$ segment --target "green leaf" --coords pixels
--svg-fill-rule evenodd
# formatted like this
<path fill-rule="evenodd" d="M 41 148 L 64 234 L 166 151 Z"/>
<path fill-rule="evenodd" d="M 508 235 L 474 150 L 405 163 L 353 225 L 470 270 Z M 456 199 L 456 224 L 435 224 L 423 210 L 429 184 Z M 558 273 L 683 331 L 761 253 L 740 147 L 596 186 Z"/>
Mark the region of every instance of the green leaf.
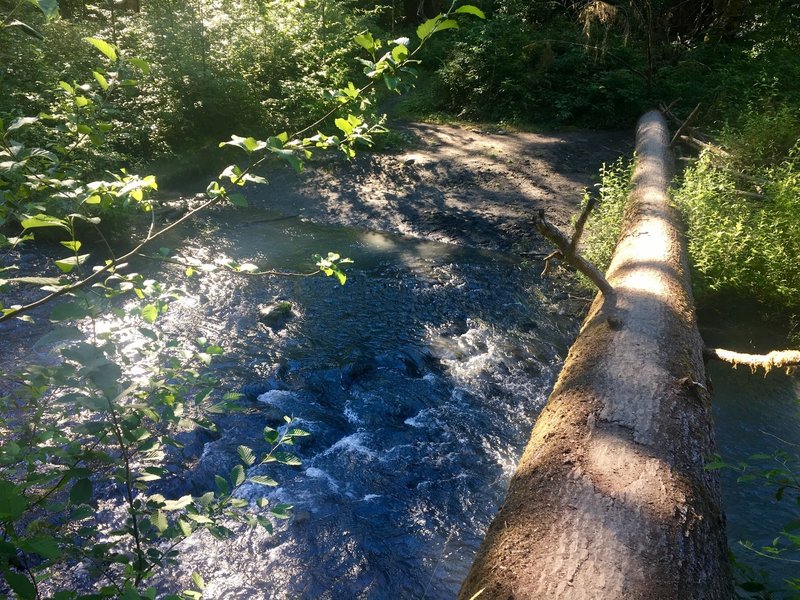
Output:
<path fill-rule="evenodd" d="M 164 512 L 160 510 L 156 510 L 151 517 L 151 521 L 156 528 L 159 532 L 163 532 L 168 528 L 168 523 Z"/>
<path fill-rule="evenodd" d="M 26 577 L 18 573 L 8 570 L 4 574 L 6 581 L 11 588 L 17 595 L 20 600 L 33 600 L 36 596 L 36 590 L 32 582 Z"/>
<path fill-rule="evenodd" d="M 80 250 L 81 245 L 82 245 L 80 241 L 74 240 L 72 241 L 60 241 L 61 245 L 72 251 L 76 252 Z"/>
<path fill-rule="evenodd" d="M 247 199 L 241 194 L 237 193 L 232 193 L 227 196 L 228 201 L 235 206 L 240 207 L 247 207 L 248 203 Z"/>
<path fill-rule="evenodd" d="M 303 165 L 301 160 L 296 156 L 292 150 L 286 149 L 273 149 L 272 151 L 291 166 L 299 174 L 302 170 Z"/>
<path fill-rule="evenodd" d="M 56 539 L 51 536 L 44 535 L 27 539 L 20 542 L 20 548 L 26 551 L 35 553 L 44 558 L 50 559 L 59 557 L 61 552 Z"/>
<path fill-rule="evenodd" d="M 139 58 L 134 57 L 130 57 L 125 60 L 131 64 L 141 70 L 143 74 L 147 75 L 150 71 L 150 65 L 146 60 Z"/>
<path fill-rule="evenodd" d="M 366 50 L 371 53 L 375 50 L 375 41 L 371 33 L 365 32 L 354 37 L 354 41 Z"/>
<path fill-rule="evenodd" d="M 204 515 L 194 514 L 187 514 L 186 517 L 198 523 L 205 524 L 210 524 L 214 522 L 208 517 Z"/>
<path fill-rule="evenodd" d="M 230 476 L 234 486 L 237 487 L 241 485 L 245 480 L 245 474 L 244 469 L 242 465 L 237 464 L 232 468 Z"/>
<path fill-rule="evenodd" d="M 219 475 L 215 475 L 215 482 L 217 487 L 222 494 L 230 494 L 230 486 L 227 480 L 223 477 Z"/>
<path fill-rule="evenodd" d="M 470 14 L 475 16 L 481 19 L 486 19 L 485 14 L 482 10 L 477 7 L 473 5 L 465 5 L 458 7 L 455 11 L 455 13 L 461 13 Z"/>
<path fill-rule="evenodd" d="M 27 500 L 18 492 L 16 487 L 11 482 L 0 479 L 0 521 L 4 522 L 16 519 L 23 514 L 27 507 Z"/>
<path fill-rule="evenodd" d="M 334 122 L 335 126 L 339 129 L 346 135 L 350 135 L 353 131 L 354 127 L 347 119 L 340 118 L 336 118 Z"/>
<path fill-rule="evenodd" d="M 245 446 L 241 445 L 236 449 L 241 459 L 244 463 L 248 467 L 253 465 L 256 459 L 255 455 L 251 449 Z"/>
<path fill-rule="evenodd" d="M 275 487 L 279 485 L 277 481 L 267 476 L 255 475 L 257 476 L 252 476 L 248 478 L 248 481 L 261 485 L 269 486 L 271 487 Z"/>
<path fill-rule="evenodd" d="M 423 23 L 418 27 L 416 32 L 420 40 L 424 40 L 435 32 L 447 29 L 458 27 L 458 23 L 451 19 L 446 19 L 441 13 Z"/>
<path fill-rule="evenodd" d="M 59 81 L 58 85 L 63 89 L 70 95 L 74 95 L 74 90 L 73 86 L 68 83 L 64 81 Z"/>
<path fill-rule="evenodd" d="M 291 515 L 290 512 L 293 508 L 293 506 L 289 504 L 278 504 L 273 506 L 270 513 L 274 516 L 280 519 L 289 519 Z"/>
<path fill-rule="evenodd" d="M 178 525 L 184 537 L 189 537 L 193 532 L 191 524 L 187 521 L 179 517 L 178 521 Z"/>
<path fill-rule="evenodd" d="M 303 463 L 298 457 L 290 453 L 281 451 L 282 452 L 275 452 L 273 455 L 274 459 L 279 463 L 291 466 L 299 466 Z"/>
<path fill-rule="evenodd" d="M 57 16 L 59 11 L 59 6 L 57 0 L 28 0 L 30 3 L 39 8 L 46 18 L 48 20 L 50 20 Z"/>
<path fill-rule="evenodd" d="M 69 497 L 71 503 L 76 505 L 88 503 L 92 495 L 93 487 L 92 481 L 87 478 L 86 477 L 75 482 L 70 490 Z"/>
<path fill-rule="evenodd" d="M 156 306 L 152 304 L 148 304 L 140 309 L 140 315 L 143 320 L 149 324 L 151 324 L 155 322 L 158 316 L 158 310 Z"/>
<path fill-rule="evenodd" d="M 76 96 L 75 99 L 76 106 L 79 108 L 82 108 L 86 106 L 90 103 L 89 99 L 83 96 Z M 91 129 L 85 132 L 88 133 L 86 134 L 91 133 Z"/>
<path fill-rule="evenodd" d="M 84 255 L 72 256 L 58 260 L 54 261 L 54 264 L 60 268 L 62 272 L 67 273 L 71 272 L 75 266 L 83 264 L 89 258 L 90 254 L 82 254 Z"/>
<path fill-rule="evenodd" d="M 170 500 L 166 501 L 162 509 L 168 511 L 172 511 L 179 510 L 188 506 L 192 503 L 192 495 L 185 495 L 179 499 L 172 501 Z"/>
<path fill-rule="evenodd" d="M 92 73 L 95 79 L 101 87 L 103 91 L 107 91 L 109 87 L 109 84 L 106 78 L 100 73 L 94 70 Z"/>
<path fill-rule="evenodd" d="M 49 318 L 53 322 L 59 322 L 69 320 L 81 319 L 91 314 L 90 310 L 85 303 L 81 303 L 76 301 L 70 301 L 55 306 L 51 312 Z"/>
<path fill-rule="evenodd" d="M 55 217 L 43 214 L 39 214 L 21 221 L 21 226 L 25 229 L 30 229 L 46 227 L 60 227 L 68 231 L 70 231 L 69 225 L 65 220 Z"/>
<path fill-rule="evenodd" d="M 205 583 L 202 577 L 199 573 L 193 571 L 192 575 L 192 579 L 196 587 L 201 591 L 205 589 Z"/>
<path fill-rule="evenodd" d="M 82 39 L 93 46 L 97 49 L 112 62 L 116 62 L 118 57 L 116 47 L 113 45 L 101 39 L 92 37 L 86 37 Z"/>
<path fill-rule="evenodd" d="M 399 63 L 406 59 L 409 53 L 408 48 L 404 45 L 401 44 L 394 47 L 391 52 L 392 57 L 395 61 Z"/>
<path fill-rule="evenodd" d="M 231 140 L 219 144 L 220 147 L 227 145 L 238 147 L 250 153 L 267 147 L 267 143 L 263 141 L 259 141 L 252 137 L 244 137 L 235 135 L 231 135 Z"/>

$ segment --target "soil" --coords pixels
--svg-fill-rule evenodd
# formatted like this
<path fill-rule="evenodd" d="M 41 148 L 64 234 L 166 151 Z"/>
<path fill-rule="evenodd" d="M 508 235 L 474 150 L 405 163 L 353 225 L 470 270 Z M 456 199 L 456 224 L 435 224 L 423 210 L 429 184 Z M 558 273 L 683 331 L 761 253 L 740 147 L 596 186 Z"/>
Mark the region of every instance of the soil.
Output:
<path fill-rule="evenodd" d="M 362 154 L 350 164 L 341 159 L 318 163 L 299 175 L 284 169 L 271 176 L 271 186 L 254 190 L 250 201 L 285 214 L 298 214 L 313 221 L 405 234 L 448 243 L 515 252 L 550 252 L 531 223 L 536 210 L 545 209 L 548 220 L 567 231 L 585 188 L 597 181 L 600 166 L 633 153 L 633 132 L 574 131 L 563 133 L 543 134 L 484 129 L 473 126 L 421 124 L 401 124 L 392 127 L 407 142 L 401 151 Z"/>

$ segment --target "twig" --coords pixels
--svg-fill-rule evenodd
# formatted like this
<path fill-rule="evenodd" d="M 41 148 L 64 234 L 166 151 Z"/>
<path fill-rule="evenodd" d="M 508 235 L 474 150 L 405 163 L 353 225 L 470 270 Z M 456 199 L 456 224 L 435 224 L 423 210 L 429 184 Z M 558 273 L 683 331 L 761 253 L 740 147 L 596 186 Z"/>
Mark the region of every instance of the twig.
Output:
<path fill-rule="evenodd" d="M 63 287 L 40 299 L 20 307 L 0 316 L 0 323 L 32 310 L 49 302 L 61 296 L 77 290 L 99 279 L 103 274 L 113 270 L 113 269 L 139 253 L 147 244 L 165 234 L 203 210 L 220 201 L 222 197 L 216 197 L 208 200 L 198 207 L 188 212 L 183 216 L 169 225 L 148 236 L 129 252 L 118 258 L 107 262 L 104 266 L 99 268 L 92 274 L 70 285 Z"/>
<path fill-rule="evenodd" d="M 794 350 L 772 351 L 767 354 L 761 355 L 742 353 L 732 351 L 718 348 L 705 348 L 703 353 L 706 360 L 714 359 L 731 364 L 735 367 L 741 364 L 749 367 L 754 374 L 758 368 L 763 368 L 767 374 L 773 369 L 791 369 L 800 366 L 800 351 Z"/>
<path fill-rule="evenodd" d="M 537 229 L 543 236 L 555 244 L 565 261 L 575 267 L 595 284 L 605 297 L 612 298 L 615 296 L 613 287 L 609 283 L 601 272 L 590 262 L 578 253 L 573 251 L 571 247 L 571 241 L 557 228 L 548 222 L 544 216 L 544 210 L 539 210 L 534 222 Z M 556 258 L 552 254 L 550 258 Z"/>
<path fill-rule="evenodd" d="M 698 104 L 683 123 L 679 127 L 671 141 L 670 146 L 674 146 L 677 140 L 680 139 L 681 134 L 688 128 L 691 121 L 695 118 L 699 111 L 701 104 Z"/>

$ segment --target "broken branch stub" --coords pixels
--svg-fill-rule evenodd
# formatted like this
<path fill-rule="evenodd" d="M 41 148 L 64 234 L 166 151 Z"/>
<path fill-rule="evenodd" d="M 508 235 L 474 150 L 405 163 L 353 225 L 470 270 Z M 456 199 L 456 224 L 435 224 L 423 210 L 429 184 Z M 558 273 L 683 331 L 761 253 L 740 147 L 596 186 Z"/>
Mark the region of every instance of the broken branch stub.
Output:
<path fill-rule="evenodd" d="M 544 211 L 540 210 L 534 218 L 534 224 L 543 237 L 551 241 L 558 249 L 559 256 L 555 253 L 549 255 L 548 259 L 560 258 L 576 268 L 590 279 L 607 298 L 613 298 L 615 291 L 598 268 L 574 250 L 572 242 L 556 227 L 547 221 L 544 216 Z M 576 237 L 580 235 L 576 232 Z"/>

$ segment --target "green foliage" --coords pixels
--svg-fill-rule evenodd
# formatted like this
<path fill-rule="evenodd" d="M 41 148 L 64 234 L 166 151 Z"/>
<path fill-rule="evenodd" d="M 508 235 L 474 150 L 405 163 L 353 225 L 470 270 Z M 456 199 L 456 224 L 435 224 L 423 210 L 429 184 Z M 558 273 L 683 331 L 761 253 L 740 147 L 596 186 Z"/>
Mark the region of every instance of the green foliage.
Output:
<path fill-rule="evenodd" d="M 41 342 L 55 345 L 60 361 L 44 365 L 27 364 L 14 376 L 12 390 L 0 400 L 0 573 L 18 599 L 43 598 L 43 582 L 53 587 L 54 598 L 77 598 L 79 593 L 50 580 L 68 565 L 80 565 L 89 575 L 85 598 L 154 599 L 159 592 L 147 582 L 163 566 L 176 564 L 179 543 L 201 529 L 220 539 L 231 536 L 235 525 L 261 526 L 272 533 L 274 519 L 290 519 L 291 505 L 269 505 L 263 496 L 252 506 L 237 493 L 246 482 L 266 488 L 279 485 L 271 476 L 247 472 L 272 463 L 295 467 L 302 461 L 286 449 L 307 433 L 293 426 L 289 417 L 280 428 L 265 427 L 263 449 L 237 448 L 241 464 L 214 478 L 215 489 L 170 500 L 156 491 L 159 480 L 175 476 L 170 459 L 181 446 L 176 433 L 192 428 L 215 429 L 212 415 L 236 408 L 239 394 L 223 392 L 210 366 L 225 350 L 205 337 L 182 343 L 159 330 L 158 322 L 181 291 L 131 270 L 127 262 L 149 243 L 213 204 L 247 205 L 244 196 L 232 191 L 251 183 L 267 183 L 255 170 L 271 158 L 283 161 L 299 172 L 313 152 L 337 148 L 349 158 L 386 128 L 370 114 L 377 86 L 399 93 L 413 74 L 414 56 L 436 31 L 453 27 L 450 13 L 423 25 L 419 43 L 414 48 L 406 37 L 386 42 L 362 32 L 355 42 L 369 54 L 361 62 L 367 83 L 358 88 L 350 79 L 321 95 L 317 79 L 309 84 L 330 109 L 296 135 L 244 136 L 229 132 L 220 147 L 245 153 L 247 165 L 229 164 L 207 188 L 205 202 L 177 220 L 157 230 L 153 222 L 128 253 L 115 257 L 103 234 L 110 218 L 125 209 L 152 212 L 150 193 L 158 189 L 155 176 L 135 176 L 120 168 L 108 178 L 93 180 L 93 175 L 119 158 L 111 149 L 116 118 L 138 109 L 140 118 L 158 120 L 138 98 L 160 101 L 165 90 L 148 88 L 158 78 L 178 98 L 192 83 L 165 68 L 165 61 L 139 59 L 124 51 L 136 30 L 133 20 L 120 33 L 112 4 L 108 5 L 114 43 L 99 35 L 80 35 L 80 45 L 104 63 L 86 65 L 93 78 L 82 84 L 75 75 L 57 78 L 57 95 L 35 97 L 50 103 L 47 113 L 26 117 L 12 104 L 12 118 L 0 121 L 0 222 L 0 248 L 11 249 L 40 240 L 48 230 L 72 254 L 52 262 L 58 271 L 11 277 L 20 264 L 1 267 L 0 292 L 9 306 L 0 305 L 0 321 L 44 319 L 44 309 L 54 327 Z M 204 36 L 215 27 L 199 21 L 203 82 L 220 85 L 213 75 L 214 55 Z M 335 253 L 314 257 L 319 271 L 345 284 L 343 265 L 353 262 Z M 19 283 L 40 286 L 43 294 L 28 304 L 17 303 Z M 235 273 L 263 274 L 255 264 L 227 261 L 220 265 Z M 235 71 L 224 52 L 217 67 L 225 66 L 228 82 L 247 83 L 247 76 Z M 197 572 L 181 598 L 201 598 L 205 582 Z M 269 19 L 300 19 L 300 3 L 287 2 L 287 12 Z M 86 239 L 83 224 L 94 226 L 105 244 Z M 228 94 L 218 104 L 231 114 L 241 109 Z M 186 276 L 214 269 L 214 265 L 188 264 Z M 98 508 L 100 499 L 119 519 L 104 520 Z M 330 55 L 310 56 L 314 68 L 324 67 Z M 186 58 L 182 46 L 170 48 L 169 60 Z M 49 19 L 52 2 L 41 0 L 34 2 Z M 478 8 L 466 6 L 459 13 L 482 17 Z M 281 97 L 291 100 L 302 97 L 289 90 Z M 190 11 L 206 3 L 187 3 Z M 192 106 L 203 112 L 202 101 Z M 331 125 L 337 133 L 322 132 Z"/>
<path fill-rule="evenodd" d="M 621 158 L 611 165 L 603 165 L 600 172 L 602 180 L 597 184 L 598 200 L 590 215 L 584 234 L 584 256 L 605 273 L 608 268 L 619 237 L 626 204 L 631 187 L 632 165 Z M 582 209 L 590 199 L 588 191 L 583 196 Z M 586 285 L 593 286 L 588 280 L 581 279 Z"/>
<path fill-rule="evenodd" d="M 522 2 L 515 0 L 495 0 L 482 3 L 490 19 L 468 25 L 453 46 L 438 49 L 439 77 L 423 98 L 417 96 L 407 108 L 421 114 L 442 112 L 474 120 L 512 121 L 547 126 L 630 127 L 641 114 L 659 102 L 676 101 L 675 112 L 686 114 L 702 101 L 708 122 L 729 120 L 749 101 L 764 98 L 767 87 L 775 98 L 796 105 L 800 102 L 800 64 L 795 58 L 800 47 L 798 15 L 787 3 L 749 2 L 738 4 L 734 15 L 694 3 L 666 0 L 645 3 L 638 0 L 616 3 L 584 1 L 564 3 Z"/>
<path fill-rule="evenodd" d="M 800 303 L 800 272 L 797 261 L 800 251 L 800 146 L 796 143 L 777 163 L 775 154 L 783 143 L 784 129 L 774 129 L 775 120 L 757 114 L 741 131 L 730 146 L 731 155 L 723 157 L 709 151 L 703 153 L 697 163 L 686 171 L 682 183 L 675 193 L 675 200 L 687 219 L 690 258 L 695 271 L 695 285 L 701 295 L 708 293 L 730 293 L 755 298 L 773 310 L 795 307 Z M 739 165 L 747 163 L 752 166 L 746 171 L 740 171 Z M 778 113 L 776 119 L 783 121 L 785 117 Z M 728 139 L 734 134 L 729 130 Z"/>

